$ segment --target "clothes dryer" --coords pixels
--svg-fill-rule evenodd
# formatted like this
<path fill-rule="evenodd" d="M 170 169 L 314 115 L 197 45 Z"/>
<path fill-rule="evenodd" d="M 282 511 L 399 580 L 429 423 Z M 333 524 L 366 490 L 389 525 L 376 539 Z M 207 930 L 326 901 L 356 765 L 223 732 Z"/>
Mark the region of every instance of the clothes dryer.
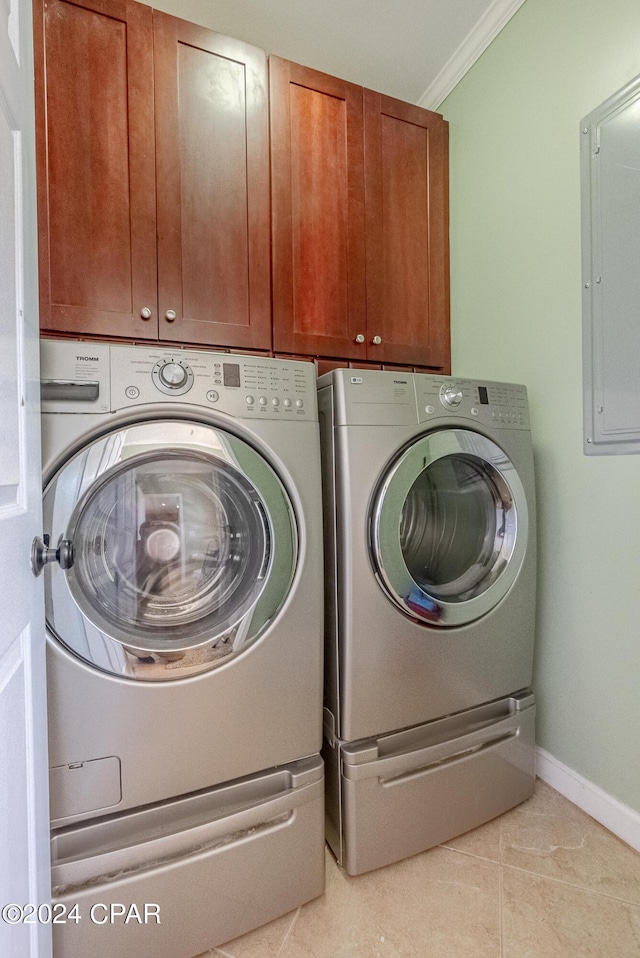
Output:
<path fill-rule="evenodd" d="M 58 929 L 57 958 L 96 952 L 189 958 L 297 906 L 323 890 L 323 774 L 321 758 L 322 575 L 320 470 L 315 374 L 312 364 L 198 351 L 61 341 L 42 341 L 42 434 L 44 469 L 44 521 L 50 544 L 36 549 L 35 563 L 44 566 L 47 630 L 53 885 L 59 902 L 150 900 L 161 905 L 160 929 L 85 922 Z"/>
<path fill-rule="evenodd" d="M 523 386 L 390 372 L 339 369 L 318 380 L 324 476 L 326 562 L 325 745 L 329 841 L 341 862 L 352 875 L 397 860 L 461 833 L 517 804 L 533 792 L 534 772 L 532 669 L 535 602 L 535 507 L 533 461 L 526 392 Z"/>

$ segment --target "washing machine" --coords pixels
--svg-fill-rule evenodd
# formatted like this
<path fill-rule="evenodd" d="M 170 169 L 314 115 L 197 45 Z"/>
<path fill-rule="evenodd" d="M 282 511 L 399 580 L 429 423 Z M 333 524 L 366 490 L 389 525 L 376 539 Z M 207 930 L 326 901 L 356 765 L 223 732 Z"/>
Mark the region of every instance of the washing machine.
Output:
<path fill-rule="evenodd" d="M 54 925 L 56 958 L 108 953 L 115 956 L 190 958 L 298 906 L 324 890 L 324 778 L 320 749 L 322 738 L 322 531 L 319 444 L 315 370 L 309 363 L 199 351 L 89 342 L 43 341 L 41 361 L 45 539 L 34 546 L 33 564 L 44 571 L 48 656 L 48 691 L 53 882 L 56 903 L 79 910 L 81 921 Z M 111 905 L 157 905 L 159 920 L 137 921 Z"/>
<path fill-rule="evenodd" d="M 534 629 L 536 562 L 534 470 L 525 386 L 386 371 L 336 369 L 318 379 L 325 515 L 325 758 L 327 781 L 327 837 L 337 857 L 349 874 L 357 874 L 401 859 L 449 839 L 487 821 L 528 797 L 534 788 L 534 697 L 531 691 Z"/>

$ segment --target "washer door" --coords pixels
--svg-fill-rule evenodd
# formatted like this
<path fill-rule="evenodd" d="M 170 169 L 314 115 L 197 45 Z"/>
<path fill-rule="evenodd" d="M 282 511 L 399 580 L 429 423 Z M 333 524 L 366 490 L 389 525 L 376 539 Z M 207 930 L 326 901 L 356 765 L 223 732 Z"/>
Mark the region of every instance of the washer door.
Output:
<path fill-rule="evenodd" d="M 372 507 L 370 526 L 372 555 L 378 578 L 391 600 L 414 619 L 437 626 L 455 626 L 470 622 L 487 613 L 505 596 L 520 570 L 527 546 L 528 514 L 525 492 L 514 465 L 498 445 L 478 433 L 450 428 L 423 437 L 401 453 L 384 477 Z"/>
<path fill-rule="evenodd" d="M 258 638 L 281 607 L 291 587 L 297 558 L 297 541 L 294 509 L 276 473 L 254 448 L 237 437 L 216 428 L 191 422 L 161 420 L 128 426 L 95 439 L 66 461 L 47 485 L 44 494 L 45 522 L 56 542 L 60 535 L 72 542 L 76 560 L 65 573 L 56 566 L 46 567 L 46 608 L 49 630 L 71 651 L 102 670 L 139 679 L 168 680 L 212 668 L 239 654 Z"/>

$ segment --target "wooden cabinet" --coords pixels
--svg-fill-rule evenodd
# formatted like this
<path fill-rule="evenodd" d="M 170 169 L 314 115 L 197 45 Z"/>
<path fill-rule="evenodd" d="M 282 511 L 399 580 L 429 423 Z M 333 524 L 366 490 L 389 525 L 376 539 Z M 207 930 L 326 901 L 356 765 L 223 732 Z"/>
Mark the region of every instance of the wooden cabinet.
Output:
<path fill-rule="evenodd" d="M 367 326 L 367 358 L 384 362 L 448 368 L 450 363 L 448 203 L 448 125 L 439 114 L 370 91 L 364 90 L 365 145 Z"/>
<path fill-rule="evenodd" d="M 265 55 L 257 49 L 129 0 L 35 0 L 36 78 L 39 202 L 41 325 L 44 330 L 114 337 L 139 338 L 268 350 L 271 346 L 268 105 Z"/>
<path fill-rule="evenodd" d="M 261 50 L 154 10 L 154 40 L 158 248 L 158 307 L 161 339 L 253 349 L 271 348 L 269 152 L 266 58 Z"/>
<path fill-rule="evenodd" d="M 344 362 L 449 369 L 448 212 L 448 127 L 441 116 L 276 57 L 270 57 L 269 94 L 265 54 L 258 49 L 130 0 L 34 0 L 41 324 L 43 331 L 82 336 L 152 340 L 328 358 Z"/>
<path fill-rule="evenodd" d="M 154 138 L 153 111 L 149 99 L 153 84 L 151 9 L 129 1 L 72 4 L 59 0 L 34 3 L 39 244 L 40 315 L 42 329 L 139 337 L 157 336 Z M 140 315 L 145 307 L 152 307 L 152 317 L 145 321 Z"/>
<path fill-rule="evenodd" d="M 274 349 L 284 352 L 358 358 L 366 358 L 366 342 L 357 343 L 357 336 L 364 333 L 366 321 L 363 101 L 362 88 L 271 55 L 269 62 L 270 79 L 272 180 L 272 253 Z"/>
<path fill-rule="evenodd" d="M 439 115 L 270 56 L 272 180 L 272 227 L 274 348 L 282 351 L 387 364 L 404 364 L 449 369 L 448 208 L 448 145 L 446 121 Z"/>

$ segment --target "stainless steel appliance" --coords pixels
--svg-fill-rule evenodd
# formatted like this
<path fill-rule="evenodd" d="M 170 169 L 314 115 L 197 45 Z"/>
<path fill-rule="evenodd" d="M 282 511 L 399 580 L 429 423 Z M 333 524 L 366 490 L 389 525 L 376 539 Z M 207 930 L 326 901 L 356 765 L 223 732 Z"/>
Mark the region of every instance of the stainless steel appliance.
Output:
<path fill-rule="evenodd" d="M 533 462 L 526 391 L 523 386 L 381 371 L 338 369 L 318 379 L 323 456 L 326 554 L 325 759 L 327 770 L 327 833 L 333 850 L 348 872 L 354 875 L 399 859 L 449 839 L 495 816 L 529 796 L 534 786 L 534 698 L 531 692 L 535 593 L 535 508 Z"/>
<path fill-rule="evenodd" d="M 79 903 L 83 921 L 54 926 L 56 958 L 97 954 L 189 958 L 298 906 L 323 891 L 323 771 L 321 759 L 322 560 L 319 443 L 314 366 L 306 363 L 199 351 L 61 341 L 42 341 L 42 434 L 44 465 L 44 519 L 50 545 L 43 547 L 48 643 L 50 768 L 54 895 L 59 903 Z M 159 906 L 161 923 L 92 922 L 87 915 L 93 903 L 152 902 Z"/>

